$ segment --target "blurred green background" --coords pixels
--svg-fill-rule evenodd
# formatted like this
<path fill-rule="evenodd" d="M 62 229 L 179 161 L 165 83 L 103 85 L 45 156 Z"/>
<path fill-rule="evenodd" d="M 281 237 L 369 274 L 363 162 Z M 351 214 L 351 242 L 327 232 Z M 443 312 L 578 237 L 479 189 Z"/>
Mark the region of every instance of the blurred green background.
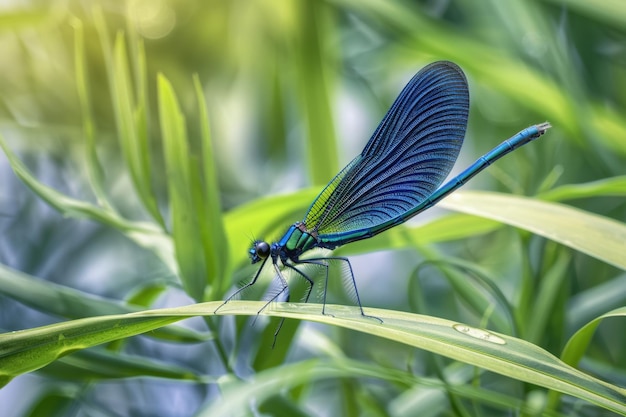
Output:
<path fill-rule="evenodd" d="M 103 204 L 90 182 L 97 171 L 85 151 L 91 132 L 101 166 L 102 192 L 123 218 L 170 226 L 170 208 L 157 98 L 157 73 L 169 78 L 185 116 L 191 159 L 202 163 L 201 120 L 209 115 L 220 211 L 227 213 L 267 196 L 311 187 L 317 191 L 360 151 L 404 84 L 424 65 L 442 58 L 457 63 L 466 73 L 470 84 L 471 107 L 468 134 L 454 173 L 518 130 L 547 120 L 554 126 L 545 137 L 507 157 L 471 182 L 468 188 L 535 196 L 568 184 L 581 184 L 555 200 L 623 222 L 626 217 L 624 177 L 626 170 L 626 5 L 623 1 L 557 0 L 465 0 L 395 1 L 373 0 L 281 1 L 158 0 L 94 1 L 32 1 L 0 3 L 0 134 L 41 182 L 77 200 Z M 342 330 L 301 324 L 316 336 L 310 346 L 293 335 L 298 324 L 287 322 L 280 359 L 271 359 L 262 322 L 252 328 L 242 320 L 211 322 L 220 348 L 209 342 L 172 345 L 138 336 L 125 342 L 118 358 L 140 358 L 151 371 L 111 369 L 109 375 L 94 364 L 114 360 L 84 357 L 85 365 L 56 364 L 16 379 L 0 392 L 0 410 L 3 416 L 49 415 L 188 416 L 220 396 L 214 381 L 226 372 L 215 350 L 228 350 L 236 374 L 247 378 L 261 369 L 328 354 L 328 342 L 348 357 L 411 370 L 415 375 L 434 376 L 443 365 L 435 357 L 393 343 Z M 373 251 L 361 246 L 337 252 L 352 258 L 363 305 L 418 312 L 480 324 L 487 314 L 454 294 L 454 286 L 430 260 L 461 259 L 486 272 L 516 309 L 517 334 L 558 355 L 569 335 L 595 316 L 626 303 L 626 277 L 615 267 L 513 228 L 499 228 L 464 239 L 393 251 Z M 192 302 L 175 274 L 156 256 L 107 225 L 64 216 L 41 201 L 15 177 L 5 157 L 0 157 L 0 263 L 74 292 L 151 307 L 183 305 Z M 406 402 L 405 386 L 343 379 L 308 384 L 259 412 L 274 415 L 279 402 L 285 415 L 421 415 L 430 408 Z M 145 133 L 150 182 L 139 191 L 122 153 L 110 63 L 117 35 L 127 52 L 132 91 L 145 98 Z M 219 298 L 253 273 L 245 254 L 252 236 L 274 240 L 305 213 L 299 202 L 291 204 L 276 224 L 268 224 L 262 215 L 248 219 L 244 233 L 226 236 L 222 284 L 214 284 L 204 298 Z M 18 291 L 0 290 L 0 327 L 8 332 L 81 316 L 77 307 L 65 315 L 32 301 L 27 284 Z M 591 372 L 618 385 L 626 383 L 623 324 L 615 320 L 601 326 L 584 365 Z M 533 320 L 532 300 L 541 293 L 541 275 L 563 259 L 562 280 L 541 330 L 524 331 L 524 324 Z M 513 382 L 502 389 L 524 400 L 532 388 Z M 199 108 L 192 76 L 196 73 L 206 99 L 207 115 Z M 423 225 L 450 214 L 436 208 L 413 221 Z M 452 415 L 460 412 L 445 401 L 428 415 Z M 190 330 L 205 332 L 207 323 L 199 319 L 186 322 Z M 80 101 L 81 73 L 87 75 L 88 101 Z M 157 209 L 147 207 L 140 193 L 154 193 Z M 504 411 L 487 408 L 475 415 L 506 415 Z M 172 375 L 153 375 L 157 364 L 162 364 Z M 203 376 L 192 383 L 184 381 L 185 371 Z M 580 414 L 601 415 L 599 409 L 581 407 Z M 610 178 L 616 186 L 593 186 Z M 341 300 L 340 286 L 331 290 Z"/>

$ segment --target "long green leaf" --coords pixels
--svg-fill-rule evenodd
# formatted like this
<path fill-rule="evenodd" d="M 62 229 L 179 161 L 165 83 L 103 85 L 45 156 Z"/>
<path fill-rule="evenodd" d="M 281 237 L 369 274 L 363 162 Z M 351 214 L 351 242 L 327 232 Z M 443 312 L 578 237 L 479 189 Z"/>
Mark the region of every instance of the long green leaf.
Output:
<path fill-rule="evenodd" d="M 191 370 L 182 367 L 156 360 L 102 349 L 89 349 L 79 351 L 59 359 L 42 370 L 47 376 L 53 376 L 59 380 L 90 381 L 109 379 L 140 377 L 171 378 L 169 379 L 203 382 L 211 380 L 195 373 Z"/>
<path fill-rule="evenodd" d="M 0 28 L 6 31 L 18 31 L 24 28 L 30 29 L 46 23 L 46 22 L 54 19 L 47 8 L 41 7 L 35 7 L 32 5 L 23 5 L 27 7 L 11 8 L 5 8 L 0 15 Z"/>
<path fill-rule="evenodd" d="M 45 313 L 71 319 L 114 314 L 124 314 L 139 311 L 142 307 L 118 301 L 97 296 L 51 282 L 45 281 L 10 268 L 0 264 L 0 293 L 22 303 Z M 178 342 L 198 342 L 210 339 L 210 334 L 204 334 L 179 326 L 168 326 L 154 331 L 151 336 L 166 340 Z"/>
<path fill-rule="evenodd" d="M 132 86 L 124 34 L 120 33 L 117 34 L 113 51 L 113 62 L 112 69 L 113 73 L 109 78 L 112 83 L 111 92 L 119 142 L 135 188 L 142 202 L 148 211 L 159 224 L 163 223 L 156 199 L 152 191 L 151 180 L 150 151 L 147 138 L 146 103 L 142 102 L 137 104 Z M 140 99 L 146 99 L 142 95 Z"/>
<path fill-rule="evenodd" d="M 525 339 L 533 343 L 540 344 L 555 310 L 556 301 L 563 292 L 564 281 L 571 276 L 567 273 L 567 269 L 570 265 L 571 257 L 570 253 L 562 249 L 558 254 L 554 261 L 543 275 L 535 296 L 533 301 L 532 310 L 532 314 L 533 320 L 526 325 L 527 331 L 524 333 Z"/>
<path fill-rule="evenodd" d="M 334 305 L 326 306 L 333 316 L 322 315 L 320 305 L 278 303 L 264 310 L 262 314 L 302 320 L 308 320 L 342 327 L 386 338 L 432 352 L 497 373 L 584 399 L 607 409 L 626 415 L 626 390 L 601 381 L 572 368 L 541 348 L 519 339 L 474 328 L 439 318 L 379 309 L 368 309 L 367 313 L 382 319 L 384 323 L 361 317 L 358 308 Z M 60 357 L 77 350 L 149 331 L 187 317 L 212 315 L 221 302 L 209 302 L 182 307 L 83 319 L 0 335 L 0 380 L 5 384 L 17 375 L 40 368 Z M 233 301 L 221 310 L 221 314 L 254 315 L 264 306 L 265 302 Z"/>
<path fill-rule="evenodd" d="M 202 239 L 207 265 L 207 278 L 209 283 L 213 285 L 211 299 L 217 299 L 222 296 L 224 290 L 228 267 L 228 248 L 222 213 L 217 172 L 215 165 L 211 134 L 206 103 L 199 78 L 196 74 L 193 79 L 199 110 L 200 129 L 202 146 L 202 153 L 203 187 L 200 187 L 200 213 L 198 217 L 202 234 Z"/>
<path fill-rule="evenodd" d="M 488 192 L 464 191 L 455 193 L 439 203 L 442 207 L 495 220 L 530 231 L 584 253 L 622 269 L 626 269 L 626 225 L 615 220 L 556 203 L 543 202 L 535 199 Z"/>
<path fill-rule="evenodd" d="M 225 379 L 221 385 L 222 397 L 209 403 L 197 413 L 196 417 L 221 415 L 234 416 L 248 416 L 251 408 L 259 407 L 259 411 L 267 410 L 270 414 L 290 416 L 294 415 L 292 410 L 270 410 L 264 402 L 282 393 L 316 381 L 331 379 L 345 381 L 347 385 L 342 397 L 349 395 L 355 396 L 361 408 L 368 407 L 368 415 L 377 416 L 438 416 L 449 407 L 449 395 L 451 394 L 507 411 L 526 412 L 529 416 L 537 413 L 536 407 L 511 396 L 467 383 L 466 378 L 455 378 L 454 383 L 447 384 L 437 379 L 418 377 L 408 372 L 343 358 L 309 359 L 258 372 L 251 381 Z M 383 380 L 398 386 L 411 386 L 376 414 L 376 409 L 379 405 L 368 391 L 361 394 L 350 389 L 355 386 L 350 383 L 359 378 L 370 380 Z M 555 412 L 546 412 L 543 416 L 563 416 Z"/>
<path fill-rule="evenodd" d="M 85 139 L 85 154 L 87 171 L 90 184 L 99 204 L 107 208 L 112 208 L 103 189 L 104 173 L 96 151 L 96 128 L 92 108 L 90 93 L 88 85 L 88 76 L 86 66 L 84 39 L 84 31 L 82 22 L 78 19 L 74 19 L 73 23 L 74 29 L 75 45 L 74 58 L 75 62 L 76 80 L 78 96 L 82 113 L 83 127 L 83 132 Z"/>
<path fill-rule="evenodd" d="M 322 3 L 301 2 L 297 4 L 300 19 L 297 49 L 297 69 L 299 94 L 307 131 L 307 155 L 312 182 L 321 185 L 327 183 L 339 169 L 336 137 L 332 115 L 331 104 L 330 84 L 332 73 L 325 63 L 333 57 L 319 58 L 330 50 L 332 46 L 323 44 L 324 40 L 329 38 L 327 31 L 332 30 L 332 26 L 328 25 L 332 8 L 328 7 Z"/>
<path fill-rule="evenodd" d="M 197 211 L 202 206 L 199 202 L 200 184 L 196 162 L 191 159 L 189 154 L 185 121 L 171 84 L 163 75 L 159 74 L 157 82 L 160 125 L 162 133 L 167 175 L 169 198 L 171 207 L 172 225 L 172 235 L 174 243 L 175 255 L 179 266 L 184 287 L 187 293 L 196 300 L 203 300 L 207 280 L 207 268 L 203 242 L 199 227 L 198 216 L 203 215 Z"/>
<path fill-rule="evenodd" d="M 578 0 L 547 0 L 550 2 L 555 3 L 560 7 L 575 10 L 579 13 L 600 20 L 621 30 L 626 24 L 626 10 L 622 1 L 618 0 L 604 0 L 600 1 Z"/>
<path fill-rule="evenodd" d="M 622 307 L 606 313 L 596 318 L 577 331 L 570 339 L 566 345 L 561 356 L 562 360 L 566 363 L 572 366 L 576 366 L 584 354 L 598 325 L 605 319 L 610 318 L 626 317 L 626 307 Z"/>
<path fill-rule="evenodd" d="M 580 329 L 570 338 L 562 352 L 561 359 L 567 364 L 571 366 L 576 366 L 586 351 L 596 329 L 601 322 L 608 318 L 622 318 L 626 317 L 626 307 L 621 307 L 600 316 L 588 323 Z M 552 408 L 555 408 L 559 398 L 560 398 L 560 393 L 556 392 L 550 392 L 549 403 Z"/>
<path fill-rule="evenodd" d="M 454 295 L 459 298 L 470 311 L 479 316 L 493 309 L 488 317 L 490 328 L 514 335 L 518 333 L 513 317 L 512 307 L 505 296 L 495 283 L 495 279 L 487 271 L 483 270 L 473 263 L 447 257 L 442 260 L 440 256 L 433 254 L 431 250 L 421 249 L 428 260 L 420 264 L 414 272 L 408 287 L 409 301 L 413 307 L 413 311 L 424 313 L 428 312 L 426 303 L 423 296 L 419 279 L 421 270 L 425 267 L 435 267 L 439 269 L 453 289 Z"/>
<path fill-rule="evenodd" d="M 622 197 L 626 196 L 626 176 L 619 176 L 581 184 L 569 184 L 558 187 L 540 194 L 539 197 L 544 200 L 555 201 L 560 201 L 573 199 L 608 196 L 615 196 Z"/>

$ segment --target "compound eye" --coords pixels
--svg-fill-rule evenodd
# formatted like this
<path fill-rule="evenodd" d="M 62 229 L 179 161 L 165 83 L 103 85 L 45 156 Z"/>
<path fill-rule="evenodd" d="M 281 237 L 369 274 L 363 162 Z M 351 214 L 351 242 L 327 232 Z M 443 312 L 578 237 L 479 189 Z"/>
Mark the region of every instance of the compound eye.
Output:
<path fill-rule="evenodd" d="M 254 242 L 252 247 L 248 251 L 252 264 L 259 262 L 262 260 L 267 259 L 271 252 L 271 246 L 266 242 L 258 240 Z"/>
<path fill-rule="evenodd" d="M 255 245 L 254 249 L 256 253 L 257 256 L 262 259 L 266 259 L 270 254 L 271 250 L 270 251 L 270 246 L 267 242 L 263 241 L 260 241 L 255 243 Z"/>

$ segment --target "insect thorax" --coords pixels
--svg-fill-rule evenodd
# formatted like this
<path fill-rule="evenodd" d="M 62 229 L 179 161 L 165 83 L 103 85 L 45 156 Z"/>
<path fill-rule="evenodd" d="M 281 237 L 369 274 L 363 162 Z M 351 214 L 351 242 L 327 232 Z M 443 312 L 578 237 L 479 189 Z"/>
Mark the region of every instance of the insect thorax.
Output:
<path fill-rule="evenodd" d="M 278 245 L 282 250 L 282 255 L 286 258 L 297 261 L 299 256 L 303 253 L 318 246 L 318 240 L 314 234 L 307 230 L 305 225 L 301 221 L 291 226 L 279 242 Z"/>

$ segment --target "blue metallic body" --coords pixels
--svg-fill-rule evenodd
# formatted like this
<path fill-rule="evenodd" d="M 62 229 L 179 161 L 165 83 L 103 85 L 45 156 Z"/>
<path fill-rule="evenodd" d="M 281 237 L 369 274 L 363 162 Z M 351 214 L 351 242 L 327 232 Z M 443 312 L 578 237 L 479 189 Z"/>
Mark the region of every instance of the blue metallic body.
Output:
<path fill-rule="evenodd" d="M 277 275 L 282 282 L 283 288 L 273 299 L 288 291 L 287 283 L 281 273 L 279 262 L 308 281 L 310 286 L 306 297 L 307 301 L 313 284 L 313 280 L 295 266 L 304 263 L 326 266 L 326 281 L 328 277 L 328 259 L 336 259 L 350 263 L 346 258 L 315 258 L 301 259 L 301 255 L 314 248 L 332 249 L 351 242 L 369 238 L 406 221 L 420 212 L 429 208 L 454 191 L 498 159 L 542 135 L 551 125 L 546 123 L 528 127 L 482 156 L 462 173 L 441 186 L 457 159 L 465 134 L 469 109 L 469 95 L 466 78 L 460 68 L 451 62 L 442 61 L 428 65 L 414 76 L 400 94 L 360 154 L 353 160 L 324 188 L 313 202 L 303 220 L 292 225 L 279 241 L 270 245 L 263 241 L 256 241 L 249 252 L 252 263 L 262 261 L 261 267 L 251 282 L 231 296 L 227 301 L 255 283 L 266 261 L 271 258 Z M 352 276 L 357 302 L 361 306 L 356 285 Z"/>

